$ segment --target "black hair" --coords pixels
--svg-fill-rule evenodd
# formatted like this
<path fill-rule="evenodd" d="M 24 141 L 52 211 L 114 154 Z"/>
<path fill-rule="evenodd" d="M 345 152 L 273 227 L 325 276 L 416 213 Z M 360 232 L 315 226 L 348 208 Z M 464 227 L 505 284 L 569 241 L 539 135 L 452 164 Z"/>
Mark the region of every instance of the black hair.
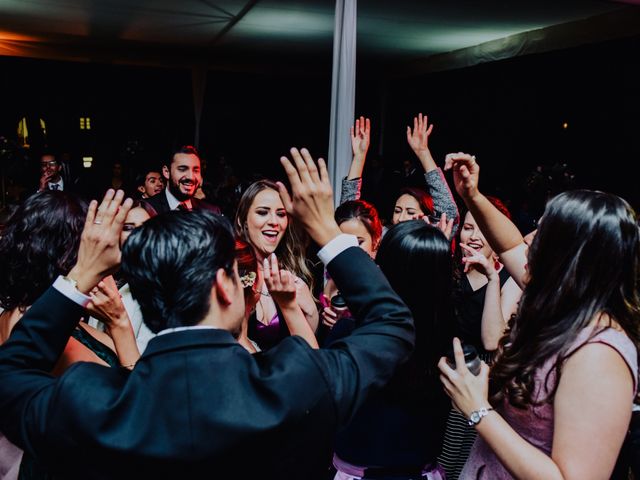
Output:
<path fill-rule="evenodd" d="M 450 242 L 439 229 L 421 220 L 412 220 L 397 224 L 390 228 L 381 241 L 376 258 L 376 261 L 394 289 L 411 310 L 414 319 L 416 334 L 415 348 L 408 362 L 401 366 L 392 382 L 398 382 L 405 387 L 417 387 L 421 390 L 438 387 L 437 361 L 450 348 L 452 337 L 452 309 L 451 305 L 452 271 L 453 265 Z"/>
<path fill-rule="evenodd" d="M 505 398 L 516 407 L 525 408 L 529 405 L 554 399 L 557 384 L 543 400 L 534 400 L 535 372 L 548 360 L 556 358 L 553 370 L 559 379 L 563 363 L 578 334 L 603 313 L 621 327 L 637 347 L 640 339 L 639 329 L 640 309 L 637 279 L 640 256 L 640 234 L 635 213 L 623 199 L 608 193 L 580 190 L 561 193 L 549 202 L 528 253 L 528 265 L 529 279 L 521 297 L 518 312 L 509 325 L 509 330 L 500 342 L 497 360 L 491 371 L 493 400 L 500 401 Z"/>
<path fill-rule="evenodd" d="M 382 235 L 382 225 L 376 208 L 371 204 L 362 200 L 353 200 L 342 203 L 335 211 L 334 218 L 339 225 L 352 219 L 357 219 L 362 223 L 372 238 L 372 245 L 375 252 Z"/>
<path fill-rule="evenodd" d="M 80 238 L 85 222 L 87 204 L 78 197 L 63 191 L 43 191 L 28 197 L 15 211 L 3 229 L 0 238 L 0 306 L 6 310 L 29 307 L 50 286 L 58 275 L 67 274 L 76 262 Z"/>
<path fill-rule="evenodd" d="M 176 154 L 186 154 L 195 155 L 201 161 L 200 155 L 198 151 L 194 146 L 188 145 L 184 145 L 174 150 L 173 150 L 168 160 L 165 164 L 166 167 L 170 166 L 173 161 Z"/>
<path fill-rule="evenodd" d="M 195 325 L 203 320 L 210 307 L 210 291 L 215 282 L 217 272 L 221 267 L 231 276 L 235 257 L 235 244 L 230 224 L 225 218 L 204 210 L 174 211 L 152 218 L 133 231 L 123 246 L 121 270 L 130 287 L 133 298 L 138 301 L 145 323 L 153 333 L 157 333 L 163 329 Z"/>

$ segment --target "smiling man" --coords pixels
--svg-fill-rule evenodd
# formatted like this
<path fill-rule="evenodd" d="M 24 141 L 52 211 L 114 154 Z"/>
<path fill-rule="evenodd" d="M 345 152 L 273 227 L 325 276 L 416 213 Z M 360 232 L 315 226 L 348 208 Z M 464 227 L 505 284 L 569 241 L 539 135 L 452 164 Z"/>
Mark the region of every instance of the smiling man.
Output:
<path fill-rule="evenodd" d="M 160 193 L 145 200 L 160 214 L 177 209 L 185 210 L 205 209 L 217 214 L 221 213 L 220 208 L 195 198 L 196 192 L 202 183 L 201 161 L 197 151 L 193 146 L 184 146 L 174 152 L 169 163 L 163 166 L 162 173 L 167 183 L 164 194 Z"/>

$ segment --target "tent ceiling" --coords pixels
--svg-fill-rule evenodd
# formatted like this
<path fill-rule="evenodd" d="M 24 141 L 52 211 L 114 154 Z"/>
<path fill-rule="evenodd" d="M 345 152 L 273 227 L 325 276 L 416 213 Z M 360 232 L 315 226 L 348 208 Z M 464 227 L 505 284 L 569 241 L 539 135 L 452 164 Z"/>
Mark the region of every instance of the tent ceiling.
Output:
<path fill-rule="evenodd" d="M 263 64 L 296 57 L 330 55 L 333 36 L 333 0 L 290 1 L 281 0 L 4 0 L 0 4 L 0 54 L 49 58 L 174 65 L 204 62 L 214 65 Z M 413 60 L 467 48 L 519 34 L 632 8 L 619 3 L 595 0 L 520 0 L 516 2 L 504 0 L 393 0 L 360 0 L 359 5 L 358 30 L 358 52 L 363 58 Z"/>

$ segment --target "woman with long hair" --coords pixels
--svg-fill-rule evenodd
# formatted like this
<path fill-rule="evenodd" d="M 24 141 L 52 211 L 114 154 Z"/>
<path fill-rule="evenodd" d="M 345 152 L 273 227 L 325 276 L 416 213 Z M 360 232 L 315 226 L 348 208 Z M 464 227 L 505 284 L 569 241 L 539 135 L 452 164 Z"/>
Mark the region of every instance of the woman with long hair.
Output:
<path fill-rule="evenodd" d="M 421 220 L 400 223 L 391 228 L 381 241 L 376 258 L 378 264 L 394 289 L 412 312 L 416 331 L 416 343 L 414 351 L 408 361 L 400 367 L 389 384 L 380 391 L 372 393 L 348 426 L 338 434 L 335 445 L 334 467 L 338 470 L 335 479 L 381 478 L 408 479 L 415 478 L 442 479 L 442 471 L 436 464 L 436 457 L 440 449 L 449 403 L 438 387 L 437 359 L 449 348 L 451 338 L 452 314 L 450 301 L 452 277 L 452 261 L 450 243 L 441 230 Z"/>
<path fill-rule="evenodd" d="M 269 180 L 260 180 L 249 186 L 242 196 L 238 206 L 234 225 L 237 237 L 252 246 L 258 262 L 258 269 L 262 270 L 264 260 L 274 253 L 281 268 L 294 274 L 297 290 L 296 299 L 314 333 L 318 324 L 318 311 L 310 289 L 312 277 L 306 262 L 305 252 L 306 246 L 301 232 L 296 225 L 291 223 L 280 197 L 277 184 Z M 290 334 L 276 303 L 269 293 L 267 286 L 263 284 L 255 315 L 249 323 L 249 336 L 264 350 L 270 348 Z"/>
<path fill-rule="evenodd" d="M 454 301 L 456 334 L 464 344 L 473 346 L 484 361 L 490 365 L 499 341 L 503 335 L 509 319 L 516 310 L 521 291 L 486 240 L 471 212 L 466 212 L 458 234 L 457 258 L 454 276 Z M 464 466 L 476 437 L 476 431 L 468 425 L 467 419 L 453 408 L 449 415 L 441 454 L 438 461 L 446 471 L 448 480 L 457 480 Z M 486 197 L 492 204 L 509 219 L 510 213 L 504 204 L 496 197 Z"/>
<path fill-rule="evenodd" d="M 524 288 L 518 311 L 500 345 L 489 383 L 489 368 L 484 364 L 477 378 L 469 372 L 458 340 L 454 340 L 456 369 L 450 368 L 444 358 L 439 363 L 445 390 L 479 435 L 460 478 L 467 479 L 609 479 L 628 428 L 637 387 L 640 304 L 637 281 L 640 244 L 640 236 L 636 215 L 627 203 L 615 195 L 585 190 L 562 193 L 549 201 L 528 252 L 518 229 L 477 190 L 479 168 L 474 157 L 464 154 L 448 156 L 448 166 L 453 168 L 456 188 L 473 214 L 492 247 L 499 255 L 513 276 Z"/>
<path fill-rule="evenodd" d="M 0 345 L 7 340 L 13 328 L 32 303 L 45 292 L 59 275 L 66 275 L 75 263 L 82 231 L 84 227 L 87 207 L 86 203 L 71 194 L 60 191 L 43 191 L 30 196 L 16 210 L 3 229 L 0 236 Z M 125 351 L 133 341 L 131 330 L 114 325 L 109 331 L 112 337 L 91 327 L 83 322 L 79 322 L 52 374 L 60 374 L 75 362 L 86 361 L 117 368 L 128 361 L 118 357 L 116 350 Z M 20 463 L 21 451 L 9 444 L 0 434 L 0 472 L 5 472 L 4 478 L 16 478 L 19 467 L 21 479 L 41 479 L 50 477 L 26 454 Z M 112 302 L 99 302 L 105 308 L 112 308 Z M 91 299 L 97 301 L 94 292 Z"/>

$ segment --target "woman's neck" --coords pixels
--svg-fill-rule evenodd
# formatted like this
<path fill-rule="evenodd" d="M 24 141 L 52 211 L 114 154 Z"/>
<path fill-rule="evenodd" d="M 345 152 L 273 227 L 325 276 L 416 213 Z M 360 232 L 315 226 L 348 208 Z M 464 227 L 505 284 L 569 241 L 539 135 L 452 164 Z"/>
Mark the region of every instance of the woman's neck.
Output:
<path fill-rule="evenodd" d="M 239 344 L 245 348 L 249 353 L 256 353 L 257 351 L 254 346 L 249 339 L 248 334 L 248 322 L 246 318 L 242 325 L 242 328 L 237 340 Z"/>

